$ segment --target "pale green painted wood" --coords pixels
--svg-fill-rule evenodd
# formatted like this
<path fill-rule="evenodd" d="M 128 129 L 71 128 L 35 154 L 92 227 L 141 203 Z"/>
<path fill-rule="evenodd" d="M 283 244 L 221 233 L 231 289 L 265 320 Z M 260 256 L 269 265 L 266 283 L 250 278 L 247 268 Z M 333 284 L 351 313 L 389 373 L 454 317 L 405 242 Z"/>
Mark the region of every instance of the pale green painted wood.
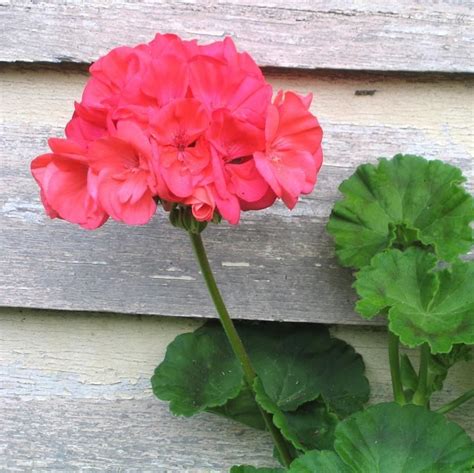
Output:
<path fill-rule="evenodd" d="M 267 436 L 206 413 L 187 420 L 173 417 L 169 412 L 166 404 L 152 397 L 149 380 L 155 367 L 163 358 L 167 344 L 178 334 L 196 328 L 201 322 L 189 319 L 58 312 L 11 309 L 0 309 L 0 471 L 118 471 L 225 472 L 232 464 L 245 462 L 257 465 L 271 465 L 271 443 Z M 372 389 L 371 403 L 392 399 L 386 353 L 386 334 L 383 328 L 351 327 L 338 326 L 332 329 L 334 335 L 347 340 L 363 355 Z M 444 392 L 437 396 L 434 404 L 443 403 L 474 387 L 473 364 L 463 363 L 451 371 Z M 470 401 L 452 415 L 470 434 L 474 434 L 474 402 Z"/>

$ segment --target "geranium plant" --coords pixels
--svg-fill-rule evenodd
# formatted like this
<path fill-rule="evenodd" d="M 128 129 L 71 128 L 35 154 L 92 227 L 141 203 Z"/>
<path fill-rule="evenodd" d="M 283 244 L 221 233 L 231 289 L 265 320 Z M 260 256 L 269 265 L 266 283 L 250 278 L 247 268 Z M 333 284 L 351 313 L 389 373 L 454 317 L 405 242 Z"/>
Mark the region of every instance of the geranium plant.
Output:
<path fill-rule="evenodd" d="M 321 142 L 322 132 L 317 120 L 308 110 L 312 97 L 279 91 L 272 101 L 273 91 L 250 56 L 237 51 L 231 39 L 203 46 L 194 41 L 184 41 L 174 35 L 157 35 L 150 43 L 115 49 L 90 66 L 91 77 L 65 131 L 66 139 L 49 139 L 51 151 L 34 159 L 31 166 L 32 172 L 41 189 L 41 197 L 49 217 L 58 217 L 88 229 L 98 228 L 109 218 L 132 225 L 146 224 L 152 217 L 160 204 L 169 213 L 172 224 L 188 231 L 201 270 L 226 335 L 239 364 L 230 374 L 238 380 L 237 390 L 233 387 L 230 393 L 239 394 L 241 382 L 241 369 L 249 392 L 254 395 L 256 374 L 243 343 L 230 318 L 211 271 L 200 234 L 209 222 L 218 222 L 222 217 L 232 224 L 238 224 L 241 211 L 262 209 L 272 205 L 278 197 L 290 208 L 294 207 L 300 194 L 312 192 L 322 160 Z M 288 466 L 291 459 L 287 444 L 266 410 L 259 408 L 263 421 L 272 435 L 282 461 Z M 224 362 L 218 349 L 214 360 L 219 365 Z"/>
<path fill-rule="evenodd" d="M 357 268 L 355 287 L 360 298 L 355 309 L 368 319 L 385 312 L 389 322 L 390 358 L 394 395 L 399 404 L 411 401 L 420 405 L 428 405 L 430 396 L 439 386 L 439 376 L 429 368 L 440 364 L 447 369 L 459 360 L 468 358 L 470 350 L 466 345 L 474 345 L 474 262 L 458 260 L 458 256 L 472 248 L 472 230 L 470 225 L 474 219 L 473 199 L 462 186 L 464 179 L 459 169 L 439 161 L 429 161 L 417 156 L 396 155 L 392 160 L 381 159 L 377 166 L 369 164 L 359 167 L 354 175 L 339 187 L 345 198 L 335 205 L 327 228 L 336 241 L 336 252 L 342 265 Z M 408 357 L 399 358 L 399 341 L 410 347 L 420 347 L 420 369 L 417 376 Z M 404 392 L 403 379 L 410 391 Z"/>
<path fill-rule="evenodd" d="M 368 319 L 380 315 L 388 317 L 388 355 L 395 402 L 373 405 L 344 419 L 340 416 L 332 427 L 329 448 L 321 443 L 298 449 L 296 458 L 287 469 L 275 468 L 233 467 L 232 473 L 268 472 L 315 473 L 426 473 L 430 472 L 468 473 L 474 466 L 474 443 L 460 427 L 443 416 L 473 398 L 474 389 L 433 410 L 431 399 L 435 392 L 441 390 L 449 369 L 458 362 L 471 360 L 474 341 L 474 261 L 459 257 L 471 249 L 473 240 L 474 199 L 461 185 L 466 181 L 458 168 L 436 160 L 429 161 L 419 156 L 397 155 L 392 160 L 381 159 L 377 165 L 364 164 L 339 187 L 344 198 L 335 204 L 327 227 L 335 242 L 337 257 L 342 265 L 357 270 L 354 286 L 359 296 L 355 310 Z M 419 348 L 419 365 L 417 371 L 408 353 L 400 354 L 400 342 L 407 348 Z M 311 436 L 300 427 L 306 440 Z M 329 412 L 335 412 L 335 408 L 329 404 Z"/>
<path fill-rule="evenodd" d="M 51 152 L 34 158 L 30 169 L 40 187 L 43 204 L 49 215 L 95 230 L 110 218 L 131 225 L 147 224 L 158 208 L 168 212 L 173 226 L 186 230 L 221 323 L 209 322 L 194 332 L 178 336 L 169 346 L 164 360 L 157 368 L 151 382 L 156 396 L 169 402 L 173 414 L 188 416 L 207 411 L 270 433 L 275 446 L 275 457 L 285 469 L 259 469 L 263 471 L 359 471 L 408 472 L 449 471 L 465 471 L 474 457 L 472 442 L 458 425 L 447 423 L 441 414 L 428 411 L 430 394 L 440 388 L 450 366 L 460 359 L 468 359 L 473 338 L 473 264 L 455 259 L 471 245 L 472 199 L 462 188 L 460 172 L 450 166 L 413 157 L 402 157 L 363 167 L 340 187 L 346 198 L 336 205 L 328 227 L 334 237 L 341 264 L 359 269 L 355 288 L 361 297 L 356 309 L 367 318 L 387 312 L 391 334 L 389 352 L 396 403 L 363 408 L 370 395 L 362 358 L 346 343 L 331 336 L 327 328 L 315 324 L 239 323 L 237 328 L 230 317 L 211 270 L 200 234 L 210 222 L 238 224 L 241 212 L 267 208 L 279 198 L 292 210 L 301 195 L 313 191 L 322 161 L 322 130 L 309 109 L 312 98 L 289 91 L 275 93 L 249 54 L 238 52 L 230 38 L 204 46 L 172 35 L 158 35 L 150 43 L 115 49 L 90 66 L 91 76 L 65 130 L 65 139 L 49 139 Z M 418 374 L 407 356 L 398 354 L 399 339 L 409 346 L 421 346 L 421 361 Z M 469 393 L 439 410 L 444 413 L 473 395 Z M 386 457 L 397 447 L 401 460 L 389 465 Z M 257 471 L 242 465 L 231 470 L 237 472 Z M 440 259 L 450 263 L 449 268 L 437 268 Z M 409 449 L 417 442 L 417 453 Z M 404 428 L 410 432 L 399 438 Z"/>

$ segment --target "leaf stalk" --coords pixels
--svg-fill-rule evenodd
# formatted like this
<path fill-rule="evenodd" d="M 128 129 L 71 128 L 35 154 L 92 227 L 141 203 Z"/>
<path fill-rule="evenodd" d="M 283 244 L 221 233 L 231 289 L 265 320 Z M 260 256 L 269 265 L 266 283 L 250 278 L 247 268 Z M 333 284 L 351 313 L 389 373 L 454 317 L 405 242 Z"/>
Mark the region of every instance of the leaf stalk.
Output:
<path fill-rule="evenodd" d="M 430 349 L 428 344 L 424 343 L 420 348 L 420 359 L 417 390 L 415 392 L 413 396 L 413 404 L 422 406 L 426 406 L 428 401 L 429 395 L 427 387 L 428 377 L 428 370 L 430 355 Z"/>
<path fill-rule="evenodd" d="M 401 379 L 400 361 L 399 348 L 399 340 L 398 336 L 393 333 L 389 330 L 388 336 L 389 338 L 388 353 L 389 351 L 389 360 L 394 400 L 401 405 L 406 404 L 406 399 Z"/>
<path fill-rule="evenodd" d="M 441 414 L 445 414 L 453 410 L 471 399 L 474 398 L 474 389 L 471 389 L 462 395 L 446 404 L 445 404 L 437 409 L 435 411 Z"/>
<path fill-rule="evenodd" d="M 219 290 L 209 263 L 202 239 L 199 233 L 195 233 L 188 231 L 195 254 L 210 295 L 220 319 L 222 326 L 235 355 L 241 364 L 244 374 L 245 379 L 253 393 L 254 391 L 254 382 L 257 376 L 241 339 L 229 314 Z M 259 406 L 260 411 L 282 461 L 287 468 L 291 464 L 292 457 L 289 451 L 287 443 L 279 430 L 274 424 L 270 415 Z"/>

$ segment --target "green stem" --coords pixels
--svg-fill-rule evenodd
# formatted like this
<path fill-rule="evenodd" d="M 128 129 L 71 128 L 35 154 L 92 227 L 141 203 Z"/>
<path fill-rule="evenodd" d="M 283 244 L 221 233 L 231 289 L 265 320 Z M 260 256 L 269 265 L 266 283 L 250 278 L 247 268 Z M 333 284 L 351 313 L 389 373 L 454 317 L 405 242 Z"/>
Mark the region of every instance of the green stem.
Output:
<path fill-rule="evenodd" d="M 418 384 L 416 392 L 414 393 L 412 403 L 418 405 L 423 406 L 427 406 L 428 396 L 427 390 L 428 372 L 428 368 L 430 356 L 430 349 L 428 344 L 424 343 L 420 348 L 420 359 L 418 379 Z"/>
<path fill-rule="evenodd" d="M 240 362 L 243 370 L 246 382 L 253 391 L 254 382 L 257 376 L 241 339 L 231 319 L 218 288 L 210 266 L 200 234 L 189 232 L 191 242 L 210 295 L 212 299 L 224 330 L 235 355 Z M 285 466 L 288 467 L 292 460 L 287 443 L 279 430 L 273 423 L 271 416 L 264 409 L 259 408 L 266 425 L 272 436 L 275 445 Z"/>
<path fill-rule="evenodd" d="M 395 401 L 402 405 L 406 404 L 406 400 L 401 379 L 400 365 L 399 346 L 399 338 L 389 330 L 389 359 L 392 383 L 393 393 Z"/>
<path fill-rule="evenodd" d="M 445 414 L 451 411 L 473 398 L 474 398 L 474 389 L 471 389 L 459 397 L 453 400 L 437 409 L 435 411 L 441 414 Z"/>

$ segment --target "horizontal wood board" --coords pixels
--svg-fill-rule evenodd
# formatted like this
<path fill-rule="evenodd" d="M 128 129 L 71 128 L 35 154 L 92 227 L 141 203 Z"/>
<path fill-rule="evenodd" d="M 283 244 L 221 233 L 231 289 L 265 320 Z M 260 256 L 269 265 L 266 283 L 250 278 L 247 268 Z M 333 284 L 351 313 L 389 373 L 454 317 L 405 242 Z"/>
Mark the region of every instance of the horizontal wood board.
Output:
<path fill-rule="evenodd" d="M 337 186 L 361 163 L 400 152 L 424 154 L 428 158 L 438 158 L 459 165 L 470 178 L 469 186 L 472 190 L 472 158 L 474 151 L 472 136 L 472 79 L 396 77 L 373 74 L 340 75 L 323 73 L 313 74 L 272 72 L 268 76 L 274 86 L 315 93 L 313 108 L 325 131 L 325 162 L 315 191 L 302 199 L 292 213 L 278 205 L 264 211 L 245 213 L 239 226 L 210 226 L 203 235 L 212 265 L 232 314 L 237 318 L 348 323 L 364 323 L 353 311 L 352 271 L 340 269 L 334 257 L 333 245 L 324 228 L 333 203 L 339 197 Z M 6 68 L 0 76 L 2 122 L 0 137 L 2 170 L 0 177 L 0 306 L 5 306 L 207 317 L 215 315 L 199 273 L 186 234 L 170 226 L 163 211 L 146 227 L 132 227 L 110 222 L 97 231 L 89 232 L 59 220 L 50 221 L 45 215 L 39 200 L 38 188 L 28 172 L 32 157 L 47 151 L 47 136 L 60 136 L 71 112 L 73 99 L 79 98 L 86 77 L 84 73 Z"/>
<path fill-rule="evenodd" d="M 202 414 L 188 419 L 171 416 L 167 404 L 152 397 L 149 380 L 155 367 L 163 358 L 167 344 L 178 334 L 195 329 L 199 324 L 196 320 L 96 314 L 74 313 L 74 317 L 58 312 L 0 309 L 0 471 L 89 471 L 117 471 L 138 472 L 149 471 L 189 473 L 227 472 L 231 465 L 243 462 L 262 466 L 271 466 L 271 443 L 268 437 L 238 424 L 209 414 Z M 365 360 L 367 376 L 373 389 L 370 403 L 387 401 L 392 398 L 386 349 L 386 332 L 380 328 L 354 327 L 335 327 L 332 334 L 351 343 Z M 474 387 L 473 363 L 461 363 L 450 372 L 443 392 L 434 397 L 435 407 L 456 397 L 466 390 Z M 469 402 L 449 415 L 451 419 L 459 423 L 470 435 L 474 435 L 474 401 Z M 417 352 L 410 352 L 417 364 Z"/>
<path fill-rule="evenodd" d="M 249 51 L 260 65 L 308 69 L 326 69 L 461 72 L 474 72 L 472 53 L 474 42 L 473 3 L 468 1 L 394 0 L 359 1 L 285 0 L 160 1 L 148 0 L 133 2 L 122 0 L 63 1 L 3 0 L 0 4 L 2 30 L 0 38 L 0 61 L 47 62 L 90 62 L 114 47 L 125 44 L 131 45 L 151 40 L 156 32 L 170 32 L 205 42 L 220 40 L 227 35 L 232 36 L 239 47 Z"/>

